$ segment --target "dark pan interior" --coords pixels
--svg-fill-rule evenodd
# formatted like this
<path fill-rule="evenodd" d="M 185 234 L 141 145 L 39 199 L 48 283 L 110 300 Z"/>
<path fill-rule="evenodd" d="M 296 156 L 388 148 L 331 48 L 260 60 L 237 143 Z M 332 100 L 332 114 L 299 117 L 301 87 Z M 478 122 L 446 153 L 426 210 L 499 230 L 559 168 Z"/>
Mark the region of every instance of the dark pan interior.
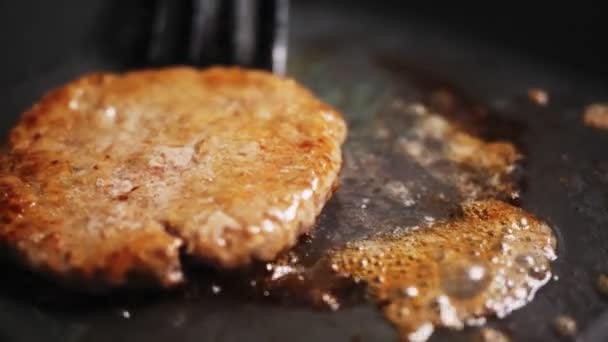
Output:
<path fill-rule="evenodd" d="M 490 320 L 489 325 L 506 332 L 517 341 L 558 340 L 550 323 L 559 314 L 570 314 L 578 323 L 582 341 L 608 341 L 608 303 L 593 286 L 599 273 L 608 272 L 608 133 L 583 126 L 580 114 L 586 104 L 608 100 L 608 84 L 590 70 L 593 57 L 584 69 L 577 69 L 573 58 L 550 59 L 551 49 L 524 54 L 526 45 L 490 43 L 487 36 L 473 36 L 470 29 L 451 30 L 449 20 L 427 20 L 428 10 L 344 6 L 302 1 L 292 4 L 289 74 L 310 87 L 324 99 L 341 109 L 353 125 L 363 122 L 380 108 L 391 91 L 422 92 L 438 87 L 452 87 L 473 101 L 489 108 L 498 126 L 510 123 L 508 129 L 487 129 L 500 138 L 513 140 L 525 153 L 521 206 L 550 223 L 558 237 L 558 258 L 553 267 L 558 278 L 540 290 L 533 302 L 503 320 Z M 396 333 L 372 304 L 358 305 L 336 312 L 315 311 L 305 306 L 290 307 L 262 301 L 225 295 L 188 297 L 180 294 L 122 294 L 109 298 L 89 298 L 67 292 L 6 263 L 0 284 L 0 341 L 202 341 L 307 341 L 316 340 L 339 341 L 382 341 L 396 339 Z M 97 22 L 120 7 L 115 2 L 94 2 L 85 7 L 70 9 L 81 14 L 80 31 L 67 36 L 63 45 L 26 46 L 28 41 L 53 40 L 53 33 L 37 25 L 35 20 L 25 24 L 5 22 L 17 36 L 23 30 L 22 46 L 17 44 L 1 61 L 7 65 L 0 84 L 1 127 L 3 135 L 15 121 L 19 113 L 48 89 L 88 71 L 121 70 L 138 67 L 138 56 L 128 42 L 143 33 L 125 23 L 124 34 L 107 35 Z M 530 87 L 544 88 L 551 96 L 547 107 L 535 106 L 525 96 Z M 433 336 L 434 341 L 466 340 L 471 336 L 469 330 L 457 333 L 441 331 Z M 145 22 L 147 14 L 131 9 L 113 22 Z M 44 22 L 42 12 L 55 13 L 51 7 L 31 15 L 42 25 L 52 25 L 51 21 Z M 330 203 L 323 216 L 331 217 L 338 206 Z M 11 10 L 27 12 L 27 1 Z M 1 2 L 0 12 L 8 13 L 8 2 Z M 319 229 L 332 230 L 325 219 Z M 136 2 L 125 2 L 127 6 L 137 7 Z M 75 43 L 82 48 L 70 49 Z"/>

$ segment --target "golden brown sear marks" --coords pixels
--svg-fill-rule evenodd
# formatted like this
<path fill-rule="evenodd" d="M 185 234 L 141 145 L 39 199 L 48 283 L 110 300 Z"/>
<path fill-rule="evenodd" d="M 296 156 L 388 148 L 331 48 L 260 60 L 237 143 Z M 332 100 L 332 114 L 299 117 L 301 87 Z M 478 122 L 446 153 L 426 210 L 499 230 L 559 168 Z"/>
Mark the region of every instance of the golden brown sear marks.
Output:
<path fill-rule="evenodd" d="M 9 151 L 3 155 L 0 170 L 0 241 L 33 269 L 66 281 L 78 280 L 94 287 L 119 286 L 143 283 L 169 287 L 182 282 L 183 276 L 179 259 L 180 249 L 189 256 L 227 268 L 245 265 L 256 259 L 268 260 L 295 243 L 298 236 L 309 230 L 319 212 L 335 188 L 341 164 L 341 147 L 347 131 L 343 117 L 292 80 L 279 78 L 268 73 L 231 68 L 214 68 L 202 71 L 184 67 L 121 74 L 96 74 L 85 76 L 51 92 L 24 114 L 11 133 Z"/>
<path fill-rule="evenodd" d="M 536 291 L 550 279 L 550 263 L 555 257 L 555 239 L 550 228 L 545 224 L 523 210 L 497 200 L 485 200 L 467 203 L 463 207 L 462 218 L 438 222 L 411 232 L 405 232 L 367 239 L 349 244 L 346 248 L 333 251 L 325 260 L 338 274 L 366 282 L 372 299 L 382 306 L 385 315 L 399 330 L 405 340 L 425 340 L 436 326 L 460 329 L 469 324 L 476 324 L 490 313 L 501 318 L 531 301 Z"/>

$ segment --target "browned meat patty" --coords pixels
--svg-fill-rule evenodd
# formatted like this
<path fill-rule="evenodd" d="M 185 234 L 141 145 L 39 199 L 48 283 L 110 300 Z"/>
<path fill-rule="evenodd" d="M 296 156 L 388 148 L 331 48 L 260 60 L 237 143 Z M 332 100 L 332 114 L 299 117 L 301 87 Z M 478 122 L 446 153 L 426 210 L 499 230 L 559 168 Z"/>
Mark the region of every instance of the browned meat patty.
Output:
<path fill-rule="evenodd" d="M 151 283 L 168 287 L 183 281 L 179 252 L 227 269 L 242 266 L 254 260 L 271 260 L 282 250 L 293 245 L 299 235 L 309 230 L 337 184 L 337 176 L 342 164 L 341 149 L 347 130 L 343 117 L 292 80 L 279 78 L 268 73 L 230 68 L 214 68 L 203 71 L 182 67 L 126 73 L 89 75 L 51 92 L 24 114 L 11 133 L 8 151 L 0 159 L 0 241 L 29 267 L 63 281 L 97 287 L 112 287 Z"/>

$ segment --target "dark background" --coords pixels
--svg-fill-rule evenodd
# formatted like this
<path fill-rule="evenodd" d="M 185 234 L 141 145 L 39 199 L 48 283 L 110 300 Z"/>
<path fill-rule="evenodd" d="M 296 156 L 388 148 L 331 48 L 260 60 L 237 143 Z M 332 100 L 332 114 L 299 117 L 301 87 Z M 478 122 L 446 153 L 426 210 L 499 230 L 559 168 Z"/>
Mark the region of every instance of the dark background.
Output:
<path fill-rule="evenodd" d="M 97 0 L 81 1 L 67 0 L 45 1 L 28 0 L 16 1 L 0 0 L 0 88 L 5 88 L 38 73 L 54 68 L 77 55 L 93 53 L 134 63 L 140 63 L 150 26 L 150 15 L 153 1 L 135 0 Z M 381 15 L 386 11 L 402 13 L 404 21 L 417 20 L 491 44 L 508 47 L 553 63 L 580 70 L 601 78 L 608 73 L 605 14 L 599 7 L 568 2 L 568 5 L 532 3 L 500 2 L 446 4 L 438 1 L 348 1 L 338 0 L 344 7 L 363 7 L 371 15 Z"/>

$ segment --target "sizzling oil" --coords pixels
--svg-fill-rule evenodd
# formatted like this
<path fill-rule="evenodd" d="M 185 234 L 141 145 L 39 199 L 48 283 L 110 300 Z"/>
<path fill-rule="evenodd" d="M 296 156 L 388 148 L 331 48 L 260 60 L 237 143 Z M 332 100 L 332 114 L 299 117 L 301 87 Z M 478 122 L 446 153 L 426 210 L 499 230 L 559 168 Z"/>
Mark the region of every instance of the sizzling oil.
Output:
<path fill-rule="evenodd" d="M 547 225 L 520 209 L 498 200 L 484 200 L 464 204 L 461 218 L 434 223 L 413 232 L 397 233 L 372 238 L 348 244 L 345 248 L 329 254 L 327 261 L 337 273 L 366 282 L 372 299 L 381 305 L 386 317 L 398 327 L 403 336 L 411 340 L 419 339 L 435 326 L 461 329 L 466 325 L 476 324 L 488 314 L 493 314 L 503 317 L 532 300 L 536 291 L 550 279 L 550 262 L 555 259 L 555 238 Z"/>

